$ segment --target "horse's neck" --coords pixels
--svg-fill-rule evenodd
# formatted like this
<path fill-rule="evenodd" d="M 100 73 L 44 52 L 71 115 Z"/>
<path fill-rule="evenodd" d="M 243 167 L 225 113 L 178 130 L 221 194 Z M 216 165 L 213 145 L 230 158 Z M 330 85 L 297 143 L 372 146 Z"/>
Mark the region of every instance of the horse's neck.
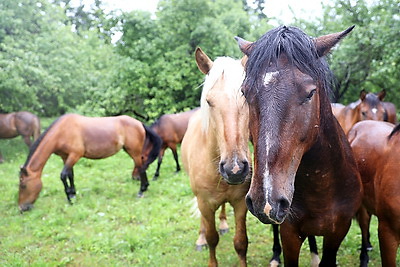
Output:
<path fill-rule="evenodd" d="M 49 136 L 46 134 L 40 142 L 38 143 L 36 148 L 33 147 L 34 150 L 30 156 L 29 160 L 26 164 L 26 166 L 30 171 L 35 172 L 41 172 L 43 169 L 47 161 L 51 155 L 55 150 L 57 140 L 51 140 Z"/>

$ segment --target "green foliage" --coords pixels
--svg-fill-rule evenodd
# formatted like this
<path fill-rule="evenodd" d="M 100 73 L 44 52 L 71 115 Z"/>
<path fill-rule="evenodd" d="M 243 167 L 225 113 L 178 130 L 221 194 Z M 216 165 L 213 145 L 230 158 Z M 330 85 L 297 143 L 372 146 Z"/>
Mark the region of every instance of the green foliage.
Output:
<path fill-rule="evenodd" d="M 399 50 L 400 42 L 398 35 L 400 31 L 400 7 L 397 1 L 392 0 L 376 1 L 364 1 L 338 0 L 330 4 L 324 6 L 324 17 L 317 23 L 300 22 L 300 25 L 305 26 L 310 34 L 317 36 L 333 32 L 342 31 L 348 27 L 355 25 L 356 26 L 352 33 L 341 42 L 337 51 L 333 51 L 333 55 L 330 60 L 330 65 L 337 79 L 337 87 L 336 100 L 347 104 L 358 99 L 359 92 L 363 89 L 372 92 L 378 92 L 385 88 L 387 92 L 387 100 L 394 102 L 398 106 L 400 103 L 400 93 L 398 89 L 400 88 L 400 54 Z"/>

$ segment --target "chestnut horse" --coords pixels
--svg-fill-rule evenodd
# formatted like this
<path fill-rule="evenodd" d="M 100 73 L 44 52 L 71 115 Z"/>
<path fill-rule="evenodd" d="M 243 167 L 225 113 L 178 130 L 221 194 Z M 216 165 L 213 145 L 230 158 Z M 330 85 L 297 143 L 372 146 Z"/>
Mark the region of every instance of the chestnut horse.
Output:
<path fill-rule="evenodd" d="M 234 246 L 240 261 L 240 266 L 246 266 L 246 258 L 248 243 L 246 228 L 246 216 L 247 210 L 244 198 L 250 186 L 250 175 L 251 161 L 248 143 L 249 139 L 248 120 L 248 107 L 240 91 L 240 87 L 244 77 L 244 71 L 241 61 L 226 57 L 219 57 L 214 62 L 198 47 L 195 54 L 198 67 L 206 76 L 202 93 L 200 109 L 191 118 L 181 146 L 182 162 L 190 178 L 190 184 L 193 192 L 197 199 L 198 207 L 201 213 L 200 236 L 195 245 L 200 246 L 205 238 L 209 248 L 209 266 L 217 266 L 216 247 L 219 241 L 219 237 L 215 224 L 215 213 L 218 208 L 225 203 L 230 203 L 234 209 L 236 228 L 234 239 Z"/>
<path fill-rule="evenodd" d="M 19 135 L 23 136 L 24 141 L 28 147 L 39 137 L 40 133 L 40 122 L 39 118 L 35 115 L 29 112 L 25 111 L 16 112 L 5 114 L 0 114 L 0 139 L 5 139 L 17 137 Z M 4 161 L 0 151 L 0 163 Z"/>
<path fill-rule="evenodd" d="M 386 95 L 386 91 L 384 90 L 376 94 L 372 93 L 368 93 L 364 90 L 360 91 L 360 96 L 359 100 L 348 105 L 338 109 L 337 103 L 332 104 L 332 109 L 335 116 L 342 127 L 346 135 L 354 124 L 360 121 L 365 120 L 370 120 L 387 121 L 395 123 L 393 120 L 392 112 L 387 112 L 384 105 L 382 101 Z M 390 115 L 390 121 L 389 120 L 389 113 Z"/>
<path fill-rule="evenodd" d="M 362 234 L 362 247 L 360 256 L 361 266 L 367 266 L 369 260 L 367 250 L 369 242 L 369 225 L 361 222 L 369 222 L 369 214 L 373 214 L 377 216 L 379 221 L 378 230 L 382 266 L 396 266 L 396 256 L 400 241 L 400 166 L 399 162 L 400 148 L 400 126 L 385 122 L 371 121 L 364 121 L 356 124 L 350 131 L 348 135 L 358 166 L 361 176 L 364 188 L 363 207 L 366 212 L 360 214 L 368 217 L 359 217 Z"/>
<path fill-rule="evenodd" d="M 181 168 L 179 164 L 177 150 L 177 145 L 181 143 L 187 128 L 188 123 L 190 118 L 193 114 L 198 108 L 197 108 L 184 112 L 173 114 L 164 114 L 158 119 L 150 126 L 152 130 L 160 136 L 163 142 L 161 148 L 160 152 L 158 156 L 158 163 L 156 171 L 153 180 L 156 180 L 159 176 L 160 168 L 165 151 L 167 148 L 171 148 L 176 164 L 176 172 L 179 172 Z"/>
<path fill-rule="evenodd" d="M 281 224 L 281 235 L 284 258 L 284 265 L 297 267 L 301 245 L 308 236 L 323 236 L 323 251 L 320 266 L 336 266 L 337 251 L 349 229 L 353 217 L 361 204 L 362 186 L 356 163 L 349 144 L 341 127 L 333 115 L 328 95 L 331 74 L 324 57 L 336 44 L 352 30 L 354 26 L 344 31 L 312 39 L 296 27 L 281 26 L 268 32 L 257 41 L 252 43 L 237 37 L 239 47 L 248 57 L 246 64 L 246 77 L 241 88 L 249 105 L 250 123 L 250 131 L 254 144 L 254 171 L 249 192 L 246 197 L 247 208 L 263 223 Z"/>
<path fill-rule="evenodd" d="M 142 196 L 144 191 L 146 191 L 149 184 L 146 175 L 146 169 L 150 163 L 156 159 L 161 145 L 161 140 L 154 132 L 137 120 L 128 116 L 106 117 L 87 117 L 75 114 L 68 114 L 62 116 L 55 121 L 36 141 L 31 148 L 25 164 L 21 168 L 20 175 L 19 198 L 18 204 L 21 211 L 25 211 L 31 209 L 41 190 L 42 186 L 41 175 L 44 167 L 49 157 L 54 153 L 62 158 L 64 163 L 64 167 L 61 173 L 61 179 L 64 185 L 66 195 L 69 201 L 74 197 L 76 193 L 74 182 L 73 167 L 80 158 L 99 159 L 110 157 L 122 149 L 127 152 L 140 172 L 141 183 L 138 195 Z M 142 151 L 148 146 L 153 148 L 146 162 L 142 158 Z M 67 182 L 67 177 L 69 180 L 69 186 Z"/>

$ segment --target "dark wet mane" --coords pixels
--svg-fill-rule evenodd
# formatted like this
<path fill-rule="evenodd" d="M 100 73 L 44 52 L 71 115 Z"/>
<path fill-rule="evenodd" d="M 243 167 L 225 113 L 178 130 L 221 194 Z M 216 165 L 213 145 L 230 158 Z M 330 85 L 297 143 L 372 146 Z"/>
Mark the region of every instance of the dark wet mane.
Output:
<path fill-rule="evenodd" d="M 389 140 L 395 135 L 399 132 L 400 132 L 400 124 L 398 124 L 392 131 L 388 137 L 388 141 Z"/>
<path fill-rule="evenodd" d="M 32 145 L 30 148 L 28 156 L 23 166 L 23 168 L 25 168 L 29 162 L 32 156 L 38 147 L 41 142 L 44 138 L 50 129 L 58 122 L 61 117 L 59 117 L 46 129 Z"/>
<path fill-rule="evenodd" d="M 267 32 L 258 40 L 251 45 L 249 58 L 246 67 L 246 77 L 244 83 L 247 89 L 246 94 L 250 93 L 251 88 L 257 88 L 258 83 L 262 82 L 260 77 L 264 77 L 266 71 L 271 66 L 279 68 L 278 62 L 279 56 L 283 54 L 287 57 L 288 61 L 304 73 L 308 74 L 316 81 L 320 81 L 325 90 L 330 90 L 332 75 L 324 58 L 318 56 L 316 47 L 314 41 L 300 29 L 295 27 L 280 26 Z"/>

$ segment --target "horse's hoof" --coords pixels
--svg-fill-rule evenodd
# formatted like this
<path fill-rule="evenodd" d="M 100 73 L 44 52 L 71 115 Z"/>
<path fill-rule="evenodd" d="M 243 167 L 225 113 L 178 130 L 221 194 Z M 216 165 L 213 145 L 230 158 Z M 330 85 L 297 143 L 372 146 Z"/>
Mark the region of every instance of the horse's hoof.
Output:
<path fill-rule="evenodd" d="M 370 246 L 367 246 L 366 250 L 367 248 L 367 251 L 372 251 L 373 250 L 373 246 L 372 245 L 368 245 Z"/>
<path fill-rule="evenodd" d="M 280 265 L 279 261 L 275 260 L 271 260 L 270 263 L 270 267 L 278 267 Z"/>
<path fill-rule="evenodd" d="M 152 181 L 156 181 L 158 178 L 158 176 L 154 176 L 152 180 Z"/>
<path fill-rule="evenodd" d="M 229 228 L 225 228 L 227 229 L 219 229 L 220 236 L 221 235 L 223 235 L 228 233 L 229 232 Z"/>
<path fill-rule="evenodd" d="M 143 192 L 139 192 L 137 195 L 138 198 L 143 198 L 144 196 Z"/>
<path fill-rule="evenodd" d="M 202 251 L 202 250 L 207 248 L 207 245 L 205 244 L 201 245 L 196 245 L 196 251 L 200 251 L 198 252 Z"/>

